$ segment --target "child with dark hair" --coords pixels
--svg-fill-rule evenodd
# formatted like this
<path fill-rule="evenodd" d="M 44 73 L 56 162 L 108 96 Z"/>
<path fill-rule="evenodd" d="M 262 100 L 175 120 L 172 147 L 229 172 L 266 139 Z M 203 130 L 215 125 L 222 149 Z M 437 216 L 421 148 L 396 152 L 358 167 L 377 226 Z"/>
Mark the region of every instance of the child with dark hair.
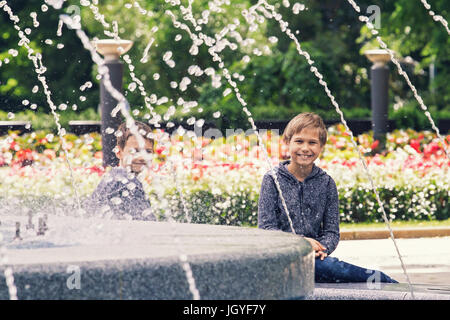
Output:
<path fill-rule="evenodd" d="M 334 257 L 329 256 L 336 248 L 340 239 L 339 228 L 339 203 L 337 187 L 334 180 L 324 171 L 315 165 L 314 161 L 318 158 L 327 141 L 327 131 L 322 119 L 314 113 L 301 113 L 292 119 L 288 124 L 283 134 L 283 141 L 287 144 L 291 159 L 283 162 L 274 169 L 275 173 L 269 172 L 264 175 L 261 187 L 258 206 L 258 228 L 291 232 L 293 228 L 295 233 L 301 236 L 310 243 L 315 253 L 315 282 L 366 282 L 374 278 L 374 274 L 378 272 L 380 282 L 397 283 L 383 272 L 363 268 L 341 261 Z M 276 176 L 289 213 L 289 219 L 285 210 L 274 179 L 273 174 Z"/>
<path fill-rule="evenodd" d="M 150 202 L 144 191 L 142 184 L 138 179 L 137 176 L 143 169 L 151 159 L 150 155 L 153 153 L 154 145 L 154 141 L 151 137 L 153 132 L 150 127 L 144 123 L 135 121 L 135 124 L 144 141 L 144 150 L 140 147 L 138 139 L 132 132 L 130 128 L 126 123 L 122 123 L 117 130 L 117 142 L 116 155 L 119 160 L 119 166 L 112 168 L 110 172 L 104 176 L 94 192 L 84 203 L 84 207 L 92 214 L 96 214 L 100 211 L 102 215 L 108 215 L 113 218 L 122 219 L 149 220 L 157 220 L 151 211 Z"/>

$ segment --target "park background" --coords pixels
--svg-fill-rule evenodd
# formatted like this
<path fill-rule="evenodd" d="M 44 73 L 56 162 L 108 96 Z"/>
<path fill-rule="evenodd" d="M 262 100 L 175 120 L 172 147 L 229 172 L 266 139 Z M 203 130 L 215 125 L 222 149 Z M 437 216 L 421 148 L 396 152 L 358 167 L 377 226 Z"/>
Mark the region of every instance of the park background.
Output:
<path fill-rule="evenodd" d="M 164 12 L 170 5 L 162 1 L 139 1 L 142 7 L 153 12 L 153 16 L 137 14 L 137 8 L 125 8 L 133 1 L 100 1 L 99 8 L 109 21 L 117 20 L 121 37 L 135 42 L 128 55 L 137 66 L 135 72 L 149 92 L 171 99 L 156 106 L 156 111 L 163 116 L 178 99 L 198 102 L 198 108 L 190 114 L 177 110 L 170 120 L 184 123 L 189 118 L 203 119 L 221 129 L 250 127 L 247 118 L 234 94 L 224 95 L 225 85 L 218 87 L 204 75 L 199 77 L 190 76 L 191 82 L 184 91 L 170 87 L 169 82 L 181 83 L 191 65 L 219 70 L 212 62 L 206 47 L 201 46 L 197 55 L 190 55 L 191 39 L 173 26 L 171 20 Z M 370 132 L 359 135 L 358 141 L 367 160 L 390 218 L 404 220 L 445 220 L 449 218 L 448 199 L 449 182 L 448 165 L 441 143 L 431 130 L 431 126 L 406 83 L 391 65 L 389 88 L 389 118 L 397 129 L 388 134 L 387 153 L 371 154 L 375 142 Z M 0 185 L 4 195 L 27 195 L 23 201 L 35 201 L 43 206 L 51 199 L 63 200 L 73 196 L 54 121 L 42 90 L 32 90 L 38 83 L 25 49 L 17 46 L 19 39 L 6 14 L 2 14 L 0 37 L 0 120 L 30 120 L 34 133 L 22 135 L 11 133 L 3 139 L 1 163 L 3 179 Z M 203 26 L 203 32 L 213 36 L 237 18 L 241 21 L 239 33 L 256 41 L 251 46 L 221 51 L 221 57 L 231 73 L 243 76 L 241 81 L 237 76 L 238 87 L 254 119 L 261 122 L 285 121 L 300 112 L 311 111 L 318 113 L 327 121 L 338 120 L 338 115 L 303 57 L 298 55 L 294 43 L 280 31 L 278 22 L 266 19 L 255 33 L 250 31 L 240 12 L 257 1 L 240 1 L 223 7 L 226 11 L 211 14 L 210 23 Z M 303 48 L 309 52 L 343 111 L 346 119 L 370 119 L 370 63 L 363 54 L 365 50 L 379 47 L 370 32 L 347 1 L 325 1 L 302 1 L 307 9 L 296 13 L 280 1 L 277 8 L 301 42 Z M 255 225 L 260 179 L 266 168 L 254 137 L 247 139 L 241 135 L 230 140 L 202 142 L 203 164 L 195 163 L 179 176 L 191 211 L 196 213 L 195 222 Z M 364 13 L 369 5 L 380 7 L 380 34 L 397 56 L 428 107 L 434 120 L 439 124 L 450 118 L 448 80 L 450 71 L 449 38 L 442 26 L 432 19 L 420 1 L 399 0 L 395 1 L 358 1 Z M 26 26 L 32 28 L 30 46 L 42 55 L 47 68 L 46 77 L 57 105 L 62 126 L 67 129 L 69 120 L 98 120 L 99 84 L 96 67 L 76 36 L 64 26 L 61 38 L 56 36 L 59 12 L 50 7 L 36 28 L 29 13 L 36 12 L 42 17 L 42 1 L 13 1 L 10 6 Z M 340 194 L 341 218 L 342 222 L 382 221 L 379 208 L 348 135 L 340 125 L 329 127 L 330 138 L 320 163 L 337 181 Z M 104 172 L 99 163 L 100 137 L 94 133 L 81 136 L 66 135 L 72 143 L 70 155 L 81 169 L 75 172 L 75 180 L 83 195 L 90 194 Z M 103 26 L 95 20 L 90 9 L 75 1 L 66 1 L 63 10 L 79 8 L 83 28 L 91 38 L 105 38 Z M 124 71 L 124 92 L 136 119 L 142 120 L 146 112 L 143 98 L 132 84 L 129 72 Z M 434 10 L 447 18 L 450 8 L 446 0 L 432 2 Z M 167 184 L 166 195 L 171 196 L 172 207 L 182 207 L 173 184 Z M 177 141 L 183 145 L 183 156 L 194 159 L 195 148 L 191 142 Z M 210 1 L 193 1 L 193 11 L 199 15 Z M 139 63 L 152 36 L 156 39 L 148 54 L 148 63 Z M 175 67 L 171 67 L 162 59 L 168 51 L 172 52 Z M 50 176 L 31 164 L 44 164 L 52 168 Z M 215 179 L 219 173 L 225 178 L 221 182 Z M 283 150 L 279 149 L 278 158 L 284 158 Z M 444 130 L 447 147 L 450 138 Z M 148 193 L 154 191 L 149 180 Z M 88 88 L 82 86 L 88 82 L 93 84 Z M 161 162 L 166 156 L 161 149 Z M 151 200 L 158 208 L 158 199 Z M 252 56 L 247 63 L 245 56 Z M 158 32 L 151 31 L 157 25 Z M 213 116 L 219 110 L 220 117 Z"/>

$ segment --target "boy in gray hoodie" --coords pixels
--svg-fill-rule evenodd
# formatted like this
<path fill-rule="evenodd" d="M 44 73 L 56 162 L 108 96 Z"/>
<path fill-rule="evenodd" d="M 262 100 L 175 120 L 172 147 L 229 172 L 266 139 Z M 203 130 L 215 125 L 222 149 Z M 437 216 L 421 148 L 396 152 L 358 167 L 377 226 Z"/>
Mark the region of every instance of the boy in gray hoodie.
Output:
<path fill-rule="evenodd" d="M 303 236 L 311 245 L 315 253 L 315 282 L 364 282 L 374 278 L 375 273 L 380 282 L 397 283 L 383 272 L 363 268 L 341 261 L 334 257 L 328 257 L 336 248 L 340 239 L 339 226 L 339 203 L 337 187 L 333 179 L 324 171 L 313 163 L 323 150 L 327 140 L 327 131 L 322 119 L 314 113 L 301 113 L 292 119 L 287 126 L 283 134 L 283 141 L 287 144 L 291 159 L 283 162 L 272 171 L 265 174 L 262 182 L 258 206 L 258 227 L 262 229 L 290 232 Z M 285 209 L 272 174 L 276 175 L 288 212 Z"/>
<path fill-rule="evenodd" d="M 148 158 L 144 155 L 153 154 L 154 141 L 150 136 L 152 132 L 151 128 L 143 122 L 135 121 L 137 127 L 139 132 L 144 139 L 145 150 L 141 150 L 137 139 L 131 132 L 129 127 L 124 122 L 118 127 L 117 148 L 116 154 L 120 161 L 118 167 L 112 168 L 110 172 L 105 175 L 93 193 L 83 204 L 84 207 L 91 215 L 100 213 L 104 215 L 110 215 L 111 218 L 120 219 L 132 218 L 134 220 L 157 220 L 151 211 L 150 202 L 144 191 L 142 184 L 138 179 L 137 176 L 147 164 Z"/>

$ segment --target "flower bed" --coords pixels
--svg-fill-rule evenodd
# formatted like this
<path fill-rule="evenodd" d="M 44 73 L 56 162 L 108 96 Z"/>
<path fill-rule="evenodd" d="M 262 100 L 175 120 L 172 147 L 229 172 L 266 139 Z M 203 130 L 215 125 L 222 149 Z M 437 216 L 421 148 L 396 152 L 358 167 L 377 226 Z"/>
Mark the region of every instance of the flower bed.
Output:
<path fill-rule="evenodd" d="M 257 225 L 257 202 L 262 175 L 270 168 L 255 135 L 247 136 L 241 135 L 213 140 L 201 138 L 189 139 L 174 135 L 166 142 L 156 146 L 158 165 L 152 175 L 145 179 L 144 185 L 156 212 L 163 218 L 170 212 L 179 220 L 185 221 L 187 213 L 193 222 L 238 225 Z M 0 191 L 3 198 L 4 208 L 29 207 L 45 210 L 65 210 L 64 205 L 76 206 L 74 185 L 78 194 L 82 198 L 92 193 L 104 173 L 101 163 L 100 135 L 94 133 L 81 136 L 66 135 L 69 160 L 73 169 L 73 180 L 57 136 L 37 132 L 21 136 L 13 134 L 0 138 Z M 387 153 L 364 157 L 367 166 L 390 218 L 406 220 L 415 219 L 446 219 L 450 217 L 448 205 L 450 185 L 449 163 L 438 140 L 431 132 L 417 132 L 410 130 L 397 130 L 387 136 Z M 328 142 L 318 164 L 334 178 L 339 188 L 341 222 L 382 221 L 381 213 L 362 164 L 342 125 L 329 128 Z M 279 137 L 269 132 L 262 137 L 272 165 L 288 157 L 286 147 L 279 143 Z M 368 133 L 357 137 L 360 150 L 366 155 L 377 145 Z M 177 182 L 183 196 L 179 194 L 172 172 L 164 169 L 165 160 L 168 155 L 177 160 Z"/>

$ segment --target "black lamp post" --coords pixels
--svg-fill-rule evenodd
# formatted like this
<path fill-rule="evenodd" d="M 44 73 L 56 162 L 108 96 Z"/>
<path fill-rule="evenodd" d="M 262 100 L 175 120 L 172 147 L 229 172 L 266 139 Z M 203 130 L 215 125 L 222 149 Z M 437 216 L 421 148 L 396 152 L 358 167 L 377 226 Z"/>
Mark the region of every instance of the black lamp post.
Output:
<path fill-rule="evenodd" d="M 118 103 L 112 96 L 106 88 L 102 78 L 100 88 L 100 101 L 101 123 L 102 144 L 103 162 L 103 166 L 117 166 L 119 161 L 116 156 L 113 150 L 116 145 L 116 136 L 108 131 L 112 130 L 116 131 L 121 122 L 121 118 L 119 116 L 120 112 L 114 117 L 111 113 Z M 120 55 L 125 53 L 131 49 L 133 42 L 128 40 L 121 40 L 107 39 L 105 40 L 98 40 L 94 42 L 97 51 L 104 56 L 105 65 L 109 71 L 109 76 L 113 87 L 120 92 L 122 92 L 123 64 L 119 59 Z"/>
<path fill-rule="evenodd" d="M 385 149 L 386 138 L 386 134 L 388 130 L 388 96 L 389 74 L 389 69 L 387 64 L 390 60 L 390 56 L 387 50 L 375 49 L 377 50 L 369 50 L 364 53 L 366 56 L 373 64 L 371 68 L 371 98 L 372 120 L 372 126 L 374 133 L 374 140 L 379 140 L 379 145 L 376 151 Z"/>

